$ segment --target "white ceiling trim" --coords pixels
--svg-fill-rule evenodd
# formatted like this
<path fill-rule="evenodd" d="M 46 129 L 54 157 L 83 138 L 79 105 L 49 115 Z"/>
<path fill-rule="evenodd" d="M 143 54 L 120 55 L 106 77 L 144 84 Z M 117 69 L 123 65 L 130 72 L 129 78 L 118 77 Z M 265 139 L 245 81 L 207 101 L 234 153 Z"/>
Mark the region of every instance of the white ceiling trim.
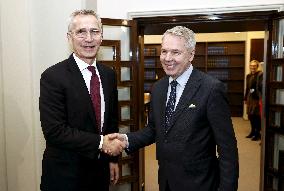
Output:
<path fill-rule="evenodd" d="M 177 10 L 166 10 L 146 11 L 132 12 L 128 12 L 128 18 L 130 19 L 142 17 L 147 17 L 166 16 L 189 15 L 208 14 L 208 15 L 213 14 L 229 13 L 238 12 L 244 12 L 265 11 L 270 11 L 275 10 L 279 12 L 284 10 L 284 4 L 271 4 L 269 5 L 257 5 L 249 6 L 229 7 L 208 8 L 187 9 Z"/>

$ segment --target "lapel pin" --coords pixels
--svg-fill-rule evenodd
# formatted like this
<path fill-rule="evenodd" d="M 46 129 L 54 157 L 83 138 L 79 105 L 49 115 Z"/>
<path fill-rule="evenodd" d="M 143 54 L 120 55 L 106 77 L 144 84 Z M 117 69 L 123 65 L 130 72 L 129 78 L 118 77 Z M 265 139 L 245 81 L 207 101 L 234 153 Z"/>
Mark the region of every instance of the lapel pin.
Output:
<path fill-rule="evenodd" d="M 196 106 L 197 105 L 191 104 L 190 104 L 188 108 L 195 108 Z"/>

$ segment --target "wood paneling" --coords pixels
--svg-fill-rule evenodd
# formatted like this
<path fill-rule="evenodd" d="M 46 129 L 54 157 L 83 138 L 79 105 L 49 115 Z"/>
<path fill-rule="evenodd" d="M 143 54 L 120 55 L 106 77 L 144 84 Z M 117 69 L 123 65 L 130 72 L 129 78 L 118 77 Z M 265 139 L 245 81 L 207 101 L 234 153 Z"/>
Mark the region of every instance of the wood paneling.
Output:
<path fill-rule="evenodd" d="M 138 27 L 139 31 L 143 31 L 144 35 L 160 35 L 164 33 L 168 29 L 173 27 L 177 25 L 182 25 L 187 27 L 191 29 L 196 33 L 203 33 L 226 32 L 233 32 L 256 31 L 261 31 L 265 30 L 269 17 L 277 11 L 265 11 L 261 12 L 239 13 L 231 13 L 208 15 L 190 15 L 170 16 L 134 18 L 138 23 Z"/>
<path fill-rule="evenodd" d="M 251 39 L 251 45 L 250 56 L 250 60 L 258 60 L 259 62 L 263 62 L 264 58 L 264 39 Z"/>

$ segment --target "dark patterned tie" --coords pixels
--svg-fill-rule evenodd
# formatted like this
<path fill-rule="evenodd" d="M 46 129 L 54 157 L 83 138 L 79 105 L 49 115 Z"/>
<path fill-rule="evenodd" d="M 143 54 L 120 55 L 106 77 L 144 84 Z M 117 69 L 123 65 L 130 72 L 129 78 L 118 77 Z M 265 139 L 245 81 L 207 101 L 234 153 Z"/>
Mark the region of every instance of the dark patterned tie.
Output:
<path fill-rule="evenodd" d="M 165 117 L 165 129 L 167 130 L 169 127 L 170 122 L 172 115 L 174 111 L 176 99 L 176 87 L 178 83 L 176 82 L 178 81 L 173 80 L 170 85 L 171 85 L 171 90 L 168 101 L 166 106 Z"/>
<path fill-rule="evenodd" d="M 93 105 L 93 106 L 95 113 L 97 123 L 99 132 L 101 132 L 101 105 L 100 88 L 100 84 L 99 79 L 94 66 L 88 66 L 88 70 L 92 72 L 92 75 L 90 83 L 90 92 L 91 98 Z"/>

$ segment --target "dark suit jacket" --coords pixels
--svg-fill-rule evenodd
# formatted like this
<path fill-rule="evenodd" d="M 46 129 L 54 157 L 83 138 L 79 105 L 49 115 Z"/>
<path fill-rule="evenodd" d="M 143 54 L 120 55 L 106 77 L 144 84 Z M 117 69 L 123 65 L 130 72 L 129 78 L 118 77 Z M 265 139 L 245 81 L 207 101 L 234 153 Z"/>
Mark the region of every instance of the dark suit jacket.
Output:
<path fill-rule="evenodd" d="M 147 127 L 137 132 L 127 134 L 129 142 L 128 152 L 130 153 L 140 148 L 150 144 L 156 142 L 156 153 L 159 166 L 158 178 L 160 191 L 164 191 L 167 183 L 172 191 L 218 191 L 236 191 L 238 182 L 238 157 L 237 144 L 234 133 L 230 116 L 230 112 L 226 98 L 224 85 L 219 81 L 195 69 L 194 68 L 188 81 L 171 120 L 169 130 L 165 133 L 165 113 L 168 85 L 168 77 L 163 78 L 154 85 L 151 96 L 151 102 L 149 120 Z M 216 145 L 219 157 L 216 156 Z"/>
<path fill-rule="evenodd" d="M 46 148 L 43 156 L 41 190 L 69 191 L 92 190 L 96 189 L 103 190 L 109 186 L 109 161 L 118 161 L 115 157 L 111 158 L 99 152 L 100 137 L 90 96 L 82 75 L 72 55 L 69 58 L 49 68 L 42 73 L 40 84 L 40 93 L 39 104 L 41 125 L 46 142 Z M 109 68 L 101 64 L 97 63 L 98 68 L 104 93 L 105 107 L 103 134 L 113 133 L 118 131 L 117 120 L 118 112 L 117 107 L 117 85 L 115 72 Z"/>

